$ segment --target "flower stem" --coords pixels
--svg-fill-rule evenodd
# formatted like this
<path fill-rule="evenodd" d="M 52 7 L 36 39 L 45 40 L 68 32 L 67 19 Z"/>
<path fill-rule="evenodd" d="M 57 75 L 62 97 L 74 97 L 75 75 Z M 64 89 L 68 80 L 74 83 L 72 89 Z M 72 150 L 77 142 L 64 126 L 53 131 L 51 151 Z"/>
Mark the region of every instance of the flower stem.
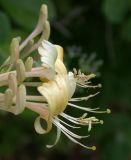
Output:
<path fill-rule="evenodd" d="M 35 112 L 44 117 L 48 116 L 46 117 L 48 117 L 49 113 L 49 109 L 47 108 L 46 104 L 38 103 L 30 102 L 26 102 L 26 108 L 27 108 Z"/>
<path fill-rule="evenodd" d="M 42 96 L 26 96 L 26 100 L 31 101 L 44 102 L 47 100 Z"/>
<path fill-rule="evenodd" d="M 53 80 L 54 75 L 53 71 L 50 69 L 46 69 L 43 67 L 38 67 L 36 68 L 31 68 L 33 69 L 29 72 L 26 72 L 25 76 L 27 77 L 25 78 L 38 77 L 46 77 L 46 78 L 51 80 L 52 78 Z M 16 75 L 18 73 L 16 71 L 13 71 L 9 72 L 0 74 L 0 87 L 3 86 L 9 85 L 8 84 L 8 77 L 10 73 L 12 73 Z"/>

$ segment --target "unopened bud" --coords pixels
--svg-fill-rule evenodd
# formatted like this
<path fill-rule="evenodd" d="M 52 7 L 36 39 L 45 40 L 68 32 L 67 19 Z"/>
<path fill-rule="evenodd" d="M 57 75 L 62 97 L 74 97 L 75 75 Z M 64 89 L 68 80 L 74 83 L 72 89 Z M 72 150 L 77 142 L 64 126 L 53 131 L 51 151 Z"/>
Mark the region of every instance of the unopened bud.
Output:
<path fill-rule="evenodd" d="M 9 87 L 12 91 L 13 93 L 13 95 L 15 95 L 17 90 L 17 82 L 16 75 L 14 73 L 10 73 L 8 77 Z"/>
<path fill-rule="evenodd" d="M 22 59 L 28 56 L 30 52 L 30 51 L 34 44 L 34 40 L 33 39 L 29 41 L 24 48 L 21 53 L 21 57 Z"/>
<path fill-rule="evenodd" d="M 33 64 L 33 58 L 32 57 L 28 57 L 25 62 L 25 69 L 27 72 L 31 71 Z"/>
<path fill-rule="evenodd" d="M 40 9 L 39 17 L 38 24 L 39 26 L 42 22 L 43 23 L 42 26 L 44 24 L 48 17 L 48 12 L 47 5 L 43 4 Z"/>
<path fill-rule="evenodd" d="M 46 21 L 44 25 L 43 32 L 43 38 L 46 40 L 48 40 L 50 35 L 50 25 L 49 21 Z"/>
<path fill-rule="evenodd" d="M 19 42 L 18 38 L 13 38 L 10 46 L 10 54 L 11 52 L 10 57 L 10 62 L 11 64 L 15 64 L 16 62 L 19 58 Z"/>
<path fill-rule="evenodd" d="M 8 109 L 12 106 L 13 98 L 13 93 L 11 89 L 7 89 L 5 92 L 5 99 L 4 100 L 6 109 Z"/>
<path fill-rule="evenodd" d="M 22 83 L 25 79 L 26 74 L 25 71 L 25 67 L 23 62 L 20 58 L 19 60 L 17 60 L 16 66 L 16 70 L 18 83 Z"/>
<path fill-rule="evenodd" d="M 17 92 L 16 99 L 16 109 L 15 113 L 16 115 L 21 113 L 21 111 L 22 113 L 24 109 L 26 104 L 26 89 L 24 85 L 20 85 Z"/>
<path fill-rule="evenodd" d="M 16 37 L 19 43 L 21 42 L 21 37 L 19 36 L 17 37 Z"/>

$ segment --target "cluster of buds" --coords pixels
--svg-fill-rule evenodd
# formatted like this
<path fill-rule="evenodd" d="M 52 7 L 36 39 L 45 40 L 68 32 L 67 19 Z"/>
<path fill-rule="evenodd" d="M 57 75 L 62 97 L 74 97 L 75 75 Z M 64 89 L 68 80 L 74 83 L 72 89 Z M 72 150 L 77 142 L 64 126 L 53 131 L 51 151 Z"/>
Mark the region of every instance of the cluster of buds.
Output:
<path fill-rule="evenodd" d="M 97 148 L 94 146 L 86 146 L 77 140 L 88 137 L 89 135 L 82 136 L 72 132 L 69 128 L 75 129 L 79 129 L 83 126 L 88 126 L 88 133 L 91 129 L 93 124 L 103 124 L 103 120 L 100 120 L 95 117 L 88 117 L 87 114 L 88 112 L 95 113 L 110 113 L 110 109 L 103 111 L 99 111 L 99 108 L 89 108 L 77 105 L 76 102 L 86 100 L 93 97 L 98 94 L 98 92 L 94 94 L 83 97 L 79 97 L 73 98 L 77 86 L 84 88 L 98 88 L 102 86 L 100 84 L 96 85 L 92 85 L 90 80 L 96 76 L 93 74 L 86 75 L 75 69 L 71 72 L 68 72 L 63 62 L 63 49 L 61 46 L 52 44 L 48 40 L 50 33 L 50 27 L 49 23 L 47 19 L 47 5 L 42 5 L 37 25 L 33 32 L 22 42 L 19 37 L 13 39 L 10 46 L 10 55 L 5 62 L 1 65 L 0 70 L 0 87 L 4 88 L 2 93 L 0 93 L 0 109 L 17 115 L 23 112 L 25 108 L 26 108 L 35 112 L 39 115 L 38 116 L 35 121 L 34 126 L 37 133 L 42 134 L 48 133 L 51 129 L 53 124 L 57 127 L 57 136 L 55 141 L 53 145 L 47 145 L 48 149 L 53 146 L 58 142 L 61 132 L 65 134 L 69 139 L 78 144 L 86 148 L 94 150 Z M 65 113 L 67 106 L 70 107 L 82 110 L 83 113 L 78 117 L 73 116 Z M 34 93 L 34 95 L 28 95 L 28 90 L 31 87 L 36 88 L 39 94 Z M 41 123 L 41 118 L 47 122 L 47 127 L 44 129 Z M 36 51 L 36 55 L 34 59 L 30 56 L 33 51 Z M 41 60 L 41 64 L 37 65 L 36 56 Z M 35 38 L 40 35 L 39 39 L 35 43 Z M 37 54 L 37 49 L 39 54 Z"/>
<path fill-rule="evenodd" d="M 40 10 L 38 22 L 33 32 L 22 42 L 20 37 L 13 38 L 11 43 L 10 46 L 10 55 L 0 67 L 0 87 L 4 87 L 4 93 L 0 93 L 0 109 L 10 112 L 11 112 L 17 115 L 23 112 L 24 108 L 31 105 L 35 105 L 33 104 L 35 103 L 27 102 L 27 100 L 34 100 L 35 97 L 27 95 L 26 87 L 29 86 L 36 87 L 41 84 L 39 83 L 41 82 L 31 82 L 32 78 L 36 77 L 40 78 L 41 77 L 46 77 L 50 80 L 54 78 L 55 73 L 50 68 L 46 69 L 43 67 L 34 67 L 34 62 L 33 58 L 28 56 L 32 53 L 32 52 L 36 50 L 43 40 L 47 40 L 49 38 L 50 32 L 50 26 L 48 20 L 47 21 L 48 15 L 47 7 L 46 5 L 42 5 Z M 39 36 L 40 34 L 40 38 L 35 43 L 34 39 Z"/>

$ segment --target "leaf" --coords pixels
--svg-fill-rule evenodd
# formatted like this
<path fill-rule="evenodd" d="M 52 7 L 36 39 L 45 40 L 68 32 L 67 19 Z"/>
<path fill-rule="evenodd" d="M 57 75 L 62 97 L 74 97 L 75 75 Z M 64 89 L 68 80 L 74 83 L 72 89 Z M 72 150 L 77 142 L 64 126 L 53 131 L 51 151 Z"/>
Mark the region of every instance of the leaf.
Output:
<path fill-rule="evenodd" d="M 4 12 L 0 12 L 0 43 L 4 43 L 5 41 L 9 39 L 11 31 L 11 27 L 10 22 L 8 18 Z"/>
<path fill-rule="evenodd" d="M 41 4 L 45 3 L 44 2 L 43 0 L 29 0 L 31 1 L 24 0 L 20 1 L 16 0 L 1 0 L 0 3 L 5 10 L 7 11 L 14 21 L 14 22 L 23 27 L 29 30 L 33 29 L 35 26 L 37 22 L 39 11 Z M 49 9 L 50 15 L 49 13 L 50 18 L 53 18 L 55 14 L 55 9 L 53 4 L 51 0 L 47 0 L 45 1 L 49 8 Z"/>
<path fill-rule="evenodd" d="M 131 31 L 130 33 L 131 27 L 131 16 L 125 23 L 122 29 L 122 33 L 121 31 L 122 35 L 123 39 L 124 39 L 128 42 L 131 42 Z"/>
<path fill-rule="evenodd" d="M 103 7 L 103 10 L 105 15 L 108 20 L 112 22 L 119 23 L 123 20 L 129 8 L 129 6 L 130 6 L 128 1 L 126 0 L 105 0 L 102 7 Z"/>
<path fill-rule="evenodd" d="M 130 120 L 130 115 L 123 113 L 113 113 L 112 116 L 108 117 L 105 125 L 104 127 L 103 125 L 104 129 L 103 133 L 106 135 L 110 135 L 109 140 L 108 138 L 105 144 L 104 143 L 103 150 L 104 150 L 103 154 L 106 158 L 106 160 L 117 160 L 117 159 L 121 160 L 125 159 L 126 160 L 131 158 L 129 158 L 130 156 L 131 141 L 130 138 L 131 132 L 130 123 L 129 123 L 131 119 Z M 103 141 L 105 142 L 105 140 L 103 137 Z M 105 159 L 104 156 L 103 159 Z M 104 138 L 104 135 L 103 136 Z"/>

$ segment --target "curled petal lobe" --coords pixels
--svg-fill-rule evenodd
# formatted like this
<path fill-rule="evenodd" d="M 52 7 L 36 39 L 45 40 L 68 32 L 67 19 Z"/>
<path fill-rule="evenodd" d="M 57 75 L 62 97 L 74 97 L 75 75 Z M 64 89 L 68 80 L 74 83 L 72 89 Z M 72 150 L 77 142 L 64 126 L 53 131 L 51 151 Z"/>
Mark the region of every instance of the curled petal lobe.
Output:
<path fill-rule="evenodd" d="M 35 129 L 37 133 L 41 134 L 45 134 L 49 132 L 51 130 L 52 126 L 51 118 L 49 115 L 48 119 L 44 118 L 46 117 L 38 116 L 35 121 L 34 124 Z M 45 120 L 47 124 L 47 128 L 45 129 L 43 128 L 40 121 L 42 119 L 44 119 Z"/>

